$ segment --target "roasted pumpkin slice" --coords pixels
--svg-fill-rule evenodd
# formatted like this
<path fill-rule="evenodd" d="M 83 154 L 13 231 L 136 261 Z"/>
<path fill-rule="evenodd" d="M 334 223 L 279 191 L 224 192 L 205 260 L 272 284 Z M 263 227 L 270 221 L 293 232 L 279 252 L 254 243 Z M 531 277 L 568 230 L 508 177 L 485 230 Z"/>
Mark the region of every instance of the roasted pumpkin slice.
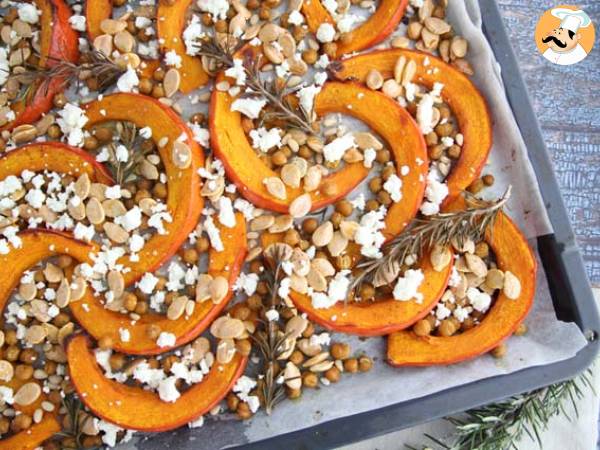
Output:
<path fill-rule="evenodd" d="M 156 143 L 166 172 L 168 190 L 167 207 L 173 221 L 165 224 L 166 233 L 153 235 L 140 253 L 139 262 L 133 263 L 125 256 L 122 263 L 131 269 L 125 276 L 127 286 L 147 272 L 153 272 L 173 255 L 197 225 L 203 206 L 203 199 L 200 194 L 200 178 L 196 171 L 204 165 L 204 155 L 200 146 L 194 141 L 193 134 L 182 119 L 171 109 L 151 97 L 135 94 L 120 93 L 106 96 L 86 105 L 86 114 L 89 120 L 86 126 L 89 128 L 106 121 L 130 121 L 140 128 L 149 127 L 152 131 L 152 138 Z M 190 150 L 191 160 L 184 166 L 176 164 L 174 160 L 174 145 L 181 142 L 185 143 Z"/>
<path fill-rule="evenodd" d="M 161 1 L 158 6 L 157 13 L 157 32 L 161 47 L 162 52 L 175 51 L 181 58 L 181 66 L 179 70 L 181 77 L 180 88 L 181 92 L 186 93 L 206 84 L 209 79 L 208 75 L 204 69 L 200 58 L 187 54 L 186 47 L 182 37 L 183 32 L 186 26 L 188 9 L 193 2 L 192 0 L 180 0 L 175 2 L 169 2 Z"/>
<path fill-rule="evenodd" d="M 229 290 L 227 295 L 218 305 L 209 300 L 196 304 L 193 313 L 188 316 L 183 315 L 176 320 L 170 320 L 166 316 L 153 313 L 147 313 L 134 322 L 126 315 L 108 310 L 90 293 L 79 301 L 70 304 L 71 312 L 79 324 L 91 335 L 98 340 L 104 337 L 110 337 L 115 350 L 128 354 L 155 354 L 164 352 L 187 343 L 195 338 L 205 330 L 227 305 L 232 296 L 232 287 L 244 262 L 247 248 L 246 235 L 246 225 L 242 214 L 237 214 L 235 228 L 219 227 L 224 250 L 220 252 L 210 249 L 208 273 L 214 277 L 224 276 L 229 281 Z M 155 325 L 163 332 L 174 334 L 176 339 L 173 347 L 159 347 L 154 339 L 148 337 L 148 328 Z M 120 341 L 120 330 L 128 330 L 130 335 L 129 342 Z"/>
<path fill-rule="evenodd" d="M 331 82 L 324 85 L 315 100 L 315 110 L 318 115 L 337 112 L 350 115 L 366 123 L 387 142 L 399 171 L 402 166 L 407 166 L 411 169 L 403 179 L 402 200 L 392 206 L 390 214 L 398 225 L 406 224 L 416 213 L 423 197 L 427 168 L 427 154 L 424 140 L 416 124 L 410 115 L 393 100 L 380 93 L 367 89 L 356 84 Z M 228 93 L 214 90 L 211 98 L 210 132 L 213 149 L 224 165 L 227 175 L 237 186 L 242 195 L 259 207 L 287 214 L 291 202 L 305 191 L 301 188 L 286 188 L 286 199 L 279 199 L 268 192 L 263 181 L 268 178 L 278 176 L 260 158 L 248 141 L 242 127 L 240 113 L 230 109 L 233 99 Z M 346 196 L 366 177 L 368 170 L 361 162 L 348 164 L 323 179 L 320 186 L 328 185 L 333 188 L 333 193 L 325 194 L 322 189 L 312 192 L 312 210 L 318 210 Z M 373 112 L 385 110 L 385 120 Z"/>
<path fill-rule="evenodd" d="M 521 291 L 518 298 L 510 299 L 501 292 L 479 325 L 465 331 L 460 334 L 447 337 L 432 336 L 418 337 L 411 331 L 403 331 L 391 334 L 388 338 L 387 360 L 390 364 L 396 366 L 411 366 L 444 365 L 460 362 L 478 356 L 491 350 L 512 334 L 525 317 L 532 306 L 536 282 L 536 260 L 525 238 L 506 214 L 500 213 L 493 227 L 487 235 L 487 241 L 496 257 L 499 270 L 512 272 L 518 279 L 521 285 Z"/>
<path fill-rule="evenodd" d="M 0 159 L 0 181 L 11 175 L 18 176 L 25 170 L 40 172 L 46 170 L 76 177 L 87 174 L 91 181 L 109 185 L 113 184 L 112 177 L 103 165 L 99 163 L 89 153 L 77 148 L 55 142 L 45 142 L 26 145 L 4 154 Z"/>
<path fill-rule="evenodd" d="M 78 33 L 70 26 L 69 19 L 72 14 L 70 8 L 64 0 L 35 0 L 36 7 L 41 11 L 40 22 L 40 60 L 39 65 L 43 68 L 50 68 L 62 61 L 75 62 L 79 59 Z M 59 76 L 55 76 L 46 83 L 30 90 L 30 95 L 11 106 L 16 115 L 14 120 L 0 128 L 0 130 L 10 130 L 20 125 L 33 123 L 52 108 L 54 96 L 65 88 L 66 78 Z"/>
<path fill-rule="evenodd" d="M 35 423 L 28 429 L 15 434 L 7 438 L 0 440 L 0 450 L 34 450 L 41 447 L 43 442 L 49 439 L 61 430 L 61 426 L 55 416 L 50 414 L 46 413 L 40 423 Z"/>
<path fill-rule="evenodd" d="M 230 363 L 224 365 L 215 362 L 210 371 L 201 382 L 192 386 L 173 403 L 162 402 L 157 395 L 138 387 L 133 387 L 107 379 L 96 361 L 94 352 L 90 348 L 90 339 L 84 335 L 75 335 L 68 341 L 66 349 L 69 371 L 71 380 L 83 403 L 96 415 L 107 421 L 128 429 L 157 432 L 175 429 L 197 418 L 210 410 L 224 398 L 244 371 L 247 361 L 246 357 L 236 354 Z"/>
<path fill-rule="evenodd" d="M 441 92 L 442 97 L 452 110 L 464 139 L 460 156 L 447 179 L 449 194 L 446 204 L 468 187 L 471 183 L 479 177 L 488 156 L 492 143 L 492 123 L 485 99 L 467 76 L 450 65 L 431 55 L 412 50 L 402 49 L 375 51 L 332 63 L 330 67 L 330 75 L 339 80 L 354 80 L 363 83 L 371 69 L 379 70 L 385 78 L 393 77 L 395 64 L 401 56 L 416 62 L 417 69 L 412 81 L 431 89 L 435 83 L 442 83 L 444 86 Z M 428 65 L 424 62 L 428 58 Z"/>
<path fill-rule="evenodd" d="M 111 0 L 86 0 L 85 5 L 85 13 L 87 30 L 89 39 L 92 43 L 100 35 L 104 34 L 101 29 L 101 24 L 103 20 L 111 18 L 113 9 L 113 4 Z"/>
<path fill-rule="evenodd" d="M 441 271 L 435 271 L 430 263 L 430 259 L 428 255 L 422 258 L 419 268 L 423 271 L 425 278 L 418 291 L 424 296 L 420 301 L 413 299 L 406 301 L 398 301 L 390 297 L 371 302 L 339 302 L 329 308 L 315 308 L 309 296 L 294 291 L 290 292 L 290 298 L 296 307 L 302 312 L 306 313 L 311 320 L 328 329 L 334 331 L 366 336 L 375 336 L 384 335 L 407 328 L 428 314 L 436 305 L 447 287 L 453 264 L 449 264 Z M 262 237 L 263 248 L 267 248 L 270 244 L 283 241 L 283 235 L 264 233 Z M 351 253 L 359 251 L 356 247 L 349 247 Z"/>
<path fill-rule="evenodd" d="M 381 0 L 378 4 L 376 11 L 363 23 L 352 31 L 345 33 L 343 37 L 336 42 L 337 46 L 336 56 L 339 58 L 344 55 L 369 48 L 379 43 L 384 40 L 394 31 L 404 15 L 408 0 Z M 302 12 L 304 13 L 309 29 L 316 34 L 322 23 L 328 23 L 335 26 L 335 22 L 329 11 L 324 7 L 320 0 L 305 1 L 302 5 Z"/>

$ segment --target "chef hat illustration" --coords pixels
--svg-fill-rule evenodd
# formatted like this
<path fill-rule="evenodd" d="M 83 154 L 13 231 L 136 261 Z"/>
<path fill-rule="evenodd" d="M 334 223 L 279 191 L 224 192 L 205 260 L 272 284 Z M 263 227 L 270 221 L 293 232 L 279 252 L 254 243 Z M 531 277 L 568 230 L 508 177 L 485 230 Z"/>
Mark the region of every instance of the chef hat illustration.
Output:
<path fill-rule="evenodd" d="M 551 14 L 561 20 L 560 28 L 570 30 L 575 33 L 577 32 L 579 28 L 584 28 L 590 25 L 591 21 L 590 17 L 582 10 L 573 10 L 565 8 L 556 8 L 551 11 Z"/>

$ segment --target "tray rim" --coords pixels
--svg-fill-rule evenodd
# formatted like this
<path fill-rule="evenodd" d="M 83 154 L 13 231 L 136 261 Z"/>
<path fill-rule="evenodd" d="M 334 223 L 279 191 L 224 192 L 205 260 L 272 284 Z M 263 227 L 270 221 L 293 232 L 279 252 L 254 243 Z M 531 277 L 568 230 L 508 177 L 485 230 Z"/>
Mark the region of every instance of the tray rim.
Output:
<path fill-rule="evenodd" d="M 575 310 L 576 322 L 588 339 L 588 344 L 573 357 L 556 363 L 528 368 L 509 374 L 495 376 L 381 408 L 325 422 L 315 426 L 230 448 L 263 449 L 297 448 L 324 449 L 345 445 L 424 423 L 531 390 L 574 377 L 590 366 L 600 351 L 600 342 L 596 339 L 600 329 L 600 319 L 593 294 L 560 191 L 552 165 L 529 94 L 523 79 L 496 1 L 478 0 L 481 10 L 483 30 L 502 69 L 501 74 L 508 100 L 527 148 L 554 233 L 544 236 L 557 242 L 558 252 L 557 257 L 563 271 Z"/>

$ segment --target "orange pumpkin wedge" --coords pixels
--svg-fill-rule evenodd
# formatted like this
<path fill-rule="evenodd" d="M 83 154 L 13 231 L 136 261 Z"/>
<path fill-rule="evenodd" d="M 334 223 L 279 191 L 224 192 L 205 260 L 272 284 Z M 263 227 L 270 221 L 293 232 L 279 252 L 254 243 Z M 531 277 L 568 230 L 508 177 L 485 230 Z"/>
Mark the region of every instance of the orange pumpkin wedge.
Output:
<path fill-rule="evenodd" d="M 209 77 L 203 67 L 200 57 L 191 56 L 187 54 L 186 48 L 182 35 L 187 23 L 187 13 L 188 9 L 193 2 L 192 0 L 180 0 L 175 2 L 169 2 L 161 1 L 158 6 L 157 13 L 157 32 L 161 47 L 161 52 L 175 51 L 181 58 L 181 66 L 178 71 L 181 75 L 180 92 L 187 93 L 197 88 L 205 85 L 208 81 Z"/>
<path fill-rule="evenodd" d="M 111 0 L 86 0 L 85 5 L 85 13 L 88 37 L 91 43 L 100 35 L 104 34 L 101 29 L 101 24 L 103 20 L 111 18 L 113 9 L 113 5 Z"/>
<path fill-rule="evenodd" d="M 447 337 L 432 336 L 418 337 L 411 331 L 403 331 L 391 334 L 388 338 L 387 360 L 390 364 L 396 366 L 419 366 L 452 364 L 476 357 L 491 350 L 512 334 L 528 313 L 532 305 L 536 287 L 536 260 L 525 238 L 506 214 L 500 213 L 493 227 L 487 236 L 487 241 L 495 254 L 499 270 L 512 272 L 520 281 L 521 291 L 517 299 L 509 299 L 501 291 L 480 324 L 460 334 Z"/>
<path fill-rule="evenodd" d="M 184 315 L 176 320 L 170 320 L 164 314 L 146 313 L 138 320 L 134 322 L 126 315 L 108 310 L 89 292 L 79 301 L 70 304 L 71 312 L 79 324 L 91 335 L 98 340 L 104 337 L 110 338 L 113 343 L 113 349 L 126 354 L 142 354 L 146 355 L 162 353 L 189 342 L 202 333 L 222 311 L 232 297 L 232 287 L 238 276 L 244 261 L 247 249 L 245 220 L 241 214 L 237 214 L 235 228 L 219 227 L 224 249 L 221 253 L 210 248 L 208 272 L 212 277 L 223 276 L 228 280 L 229 286 L 228 294 L 220 303 L 214 304 L 211 300 L 196 304 L 193 313 L 189 316 Z M 148 337 L 148 329 L 152 326 L 158 326 L 162 332 L 174 334 L 176 338 L 175 343 L 172 347 L 159 347 L 154 339 Z M 129 330 L 130 338 L 128 342 L 120 341 L 120 329 Z"/>
<path fill-rule="evenodd" d="M 428 314 L 435 307 L 445 290 L 454 264 L 450 264 L 441 271 L 435 271 L 431 265 L 429 256 L 425 255 L 422 259 L 419 266 L 425 277 L 418 291 L 423 295 L 423 299 L 418 303 L 415 298 L 408 301 L 398 301 L 390 297 L 372 302 L 338 302 L 330 308 L 315 308 L 309 296 L 294 291 L 290 291 L 290 298 L 294 304 L 301 312 L 306 313 L 311 320 L 329 330 L 365 336 L 377 336 L 384 335 L 407 328 Z M 272 243 L 281 242 L 284 237 L 280 234 L 273 234 L 265 233 L 261 236 L 263 247 L 267 248 Z M 350 248 L 350 252 L 356 249 Z"/>
<path fill-rule="evenodd" d="M 88 289 L 82 299 L 70 304 L 71 312 L 80 325 L 95 338 L 110 337 L 114 344 L 114 349 L 127 354 L 158 354 L 169 350 L 174 347 L 159 347 L 155 340 L 149 338 L 146 333 L 149 326 L 158 325 L 162 331 L 174 334 L 176 338 L 175 346 L 180 346 L 192 340 L 204 331 L 227 304 L 233 294 L 231 288 L 236 279 L 243 264 L 247 248 L 245 223 L 242 214 L 237 214 L 235 228 L 219 227 L 224 249 L 221 253 L 210 249 L 208 272 L 213 276 L 221 275 L 227 278 L 230 288 L 226 298 L 217 305 L 209 301 L 197 304 L 193 313 L 188 317 L 183 316 L 176 320 L 170 320 L 164 315 L 149 313 L 134 322 L 126 315 L 106 309 L 100 301 Z M 19 235 L 22 241 L 22 247 L 12 248 L 8 254 L 0 256 L 0 263 L 11 266 L 12 270 L 0 273 L 0 311 L 4 308 L 13 291 L 18 284 L 22 273 L 39 262 L 56 255 L 69 255 L 79 262 L 92 263 L 91 255 L 98 251 L 98 246 L 74 239 L 70 233 L 38 229 L 21 231 Z M 129 330 L 130 339 L 127 343 L 120 340 L 120 328 Z"/>
<path fill-rule="evenodd" d="M 168 189 L 167 208 L 172 217 L 172 222 L 164 224 L 166 233 L 153 235 L 140 253 L 139 262 L 132 262 L 125 256 L 122 263 L 131 269 L 125 276 L 127 286 L 147 272 L 153 272 L 165 261 L 173 255 L 197 225 L 203 206 L 203 199 L 200 194 L 200 178 L 196 171 L 204 165 L 204 155 L 200 146 L 195 142 L 191 131 L 177 113 L 157 100 L 147 96 L 136 94 L 121 93 L 105 96 L 99 100 L 84 105 L 88 119 L 87 129 L 106 121 L 130 121 L 139 128 L 148 127 L 152 130 L 152 138 L 156 143 L 166 172 Z M 183 138 L 191 151 L 191 162 L 187 168 L 180 168 L 173 162 L 173 147 L 175 142 Z"/>
<path fill-rule="evenodd" d="M 96 415 L 107 421 L 128 429 L 157 432 L 175 429 L 192 421 L 210 410 L 224 398 L 244 371 L 247 362 L 246 358 L 237 353 L 229 364 L 214 363 L 210 371 L 201 382 L 192 386 L 174 402 L 170 403 L 161 401 L 158 395 L 138 387 L 133 387 L 107 379 L 96 361 L 94 352 L 90 348 L 90 339 L 84 335 L 78 334 L 69 339 L 66 349 L 70 378 L 83 403 Z"/>
<path fill-rule="evenodd" d="M 406 164 L 411 171 L 403 177 L 402 200 L 391 207 L 390 215 L 399 226 L 408 222 L 416 213 L 422 200 L 427 170 L 427 153 L 424 139 L 412 117 L 393 100 L 382 94 L 365 88 L 357 84 L 331 82 L 325 84 L 315 99 L 315 111 L 319 115 L 335 112 L 347 114 L 365 122 L 386 141 L 393 155 L 398 171 Z M 302 188 L 286 188 L 286 199 L 282 200 L 269 193 L 263 183 L 263 179 L 279 176 L 263 162 L 248 141 L 241 124 L 241 113 L 230 110 L 233 99 L 228 93 L 214 90 L 212 94 L 210 112 L 210 131 L 212 147 L 223 163 L 227 174 L 245 198 L 259 207 L 288 214 L 290 202 L 304 193 Z M 323 179 L 320 186 L 327 184 L 335 189 L 329 196 L 320 189 L 311 193 L 312 210 L 318 210 L 346 196 L 365 178 L 369 171 L 362 162 L 348 164 Z M 385 111 L 385 121 L 380 118 L 374 111 Z"/>
<path fill-rule="evenodd" d="M 47 171 L 55 172 L 76 177 L 87 174 L 91 181 L 110 185 L 114 184 L 111 175 L 102 164 L 98 163 L 92 155 L 80 149 L 56 142 L 45 142 L 26 145 L 4 154 L 0 159 L 0 181 L 11 175 L 18 176 L 25 170 L 36 172 Z"/>
<path fill-rule="evenodd" d="M 340 59 L 343 55 L 363 50 L 372 47 L 386 39 L 396 28 L 403 16 L 409 0 L 381 0 L 378 4 L 375 12 L 362 24 L 351 31 L 345 33 L 341 40 L 336 41 L 337 46 L 336 55 Z M 307 0 L 302 5 L 302 11 L 306 19 L 309 29 L 316 34 L 322 23 L 329 23 L 335 27 L 336 23 L 330 13 L 323 5 L 320 0 Z"/>
<path fill-rule="evenodd" d="M 41 11 L 40 22 L 40 68 L 50 68 L 62 61 L 75 62 L 79 59 L 78 34 L 71 26 L 69 20 L 72 14 L 70 8 L 64 0 L 35 0 L 36 7 Z M 54 96 L 64 89 L 67 79 L 60 76 L 55 76 L 47 83 L 31 90 L 31 94 L 25 99 L 19 101 L 11 106 L 16 115 L 14 120 L 3 126 L 0 130 L 11 130 L 20 125 L 33 123 L 52 108 Z"/>
<path fill-rule="evenodd" d="M 352 80 L 364 83 L 370 70 L 379 70 L 385 79 L 393 77 L 395 64 L 401 56 L 416 62 L 417 69 L 412 81 L 431 89 L 436 82 L 444 84 L 440 95 L 452 110 L 458 123 L 458 127 L 464 138 L 461 154 L 447 179 L 449 194 L 445 204 L 449 203 L 479 177 L 488 156 L 492 143 L 492 126 L 491 119 L 485 99 L 468 77 L 442 60 L 431 55 L 412 50 L 401 49 L 374 51 L 332 63 L 329 69 L 331 76 L 341 81 Z M 428 65 L 424 62 L 428 58 Z"/>
<path fill-rule="evenodd" d="M 56 417 L 52 414 L 46 413 L 40 423 L 35 423 L 28 429 L 17 433 L 7 438 L 0 440 L 0 450 L 34 450 L 41 447 L 42 443 L 53 436 L 61 430 L 61 426 Z"/>

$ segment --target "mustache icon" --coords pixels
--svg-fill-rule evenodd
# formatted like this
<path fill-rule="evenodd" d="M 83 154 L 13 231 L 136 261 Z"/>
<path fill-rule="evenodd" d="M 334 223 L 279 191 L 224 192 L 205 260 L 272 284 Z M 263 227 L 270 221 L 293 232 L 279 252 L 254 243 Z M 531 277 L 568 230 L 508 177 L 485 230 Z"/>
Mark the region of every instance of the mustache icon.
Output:
<path fill-rule="evenodd" d="M 557 46 L 561 48 L 565 48 L 567 45 L 567 44 L 559 40 L 559 39 L 552 35 L 550 35 L 542 39 L 543 44 L 544 43 L 547 43 L 551 41 L 553 41 Z"/>

